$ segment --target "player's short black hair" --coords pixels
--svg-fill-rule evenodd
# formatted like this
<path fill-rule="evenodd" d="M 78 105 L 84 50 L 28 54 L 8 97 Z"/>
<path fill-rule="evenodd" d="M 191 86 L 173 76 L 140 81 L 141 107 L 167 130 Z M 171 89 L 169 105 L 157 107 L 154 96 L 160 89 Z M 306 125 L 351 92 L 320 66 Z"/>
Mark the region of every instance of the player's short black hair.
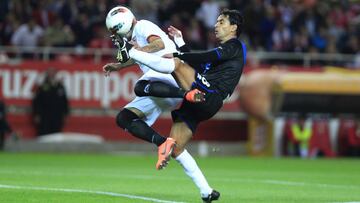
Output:
<path fill-rule="evenodd" d="M 229 20 L 231 25 L 237 25 L 237 32 L 236 34 L 238 38 L 242 32 L 243 22 L 244 24 L 244 18 L 240 11 L 236 10 L 233 10 L 225 9 L 221 11 L 220 15 L 228 16 Z"/>

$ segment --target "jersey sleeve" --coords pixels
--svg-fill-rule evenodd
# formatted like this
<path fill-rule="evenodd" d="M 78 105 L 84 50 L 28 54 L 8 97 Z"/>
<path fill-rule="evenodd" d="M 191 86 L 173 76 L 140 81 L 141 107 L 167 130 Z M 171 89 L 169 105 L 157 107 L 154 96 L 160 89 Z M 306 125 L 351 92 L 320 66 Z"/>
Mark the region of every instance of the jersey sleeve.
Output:
<path fill-rule="evenodd" d="M 183 46 L 179 47 L 180 52 L 185 53 L 190 52 L 190 48 L 186 45 L 188 44 L 184 44 Z"/>
<path fill-rule="evenodd" d="M 138 31 L 141 36 L 145 36 L 147 40 L 152 36 L 156 36 L 160 37 L 159 30 L 159 28 L 154 24 L 149 21 L 141 20 L 143 21 L 138 21 L 138 23 L 141 23 L 140 29 Z"/>
<path fill-rule="evenodd" d="M 235 57 L 241 48 L 241 45 L 239 41 L 239 43 L 233 42 L 227 42 L 218 47 L 208 51 L 198 52 L 180 53 L 176 55 L 175 56 L 187 62 L 196 63 L 211 63 L 217 61 L 226 60 Z"/>

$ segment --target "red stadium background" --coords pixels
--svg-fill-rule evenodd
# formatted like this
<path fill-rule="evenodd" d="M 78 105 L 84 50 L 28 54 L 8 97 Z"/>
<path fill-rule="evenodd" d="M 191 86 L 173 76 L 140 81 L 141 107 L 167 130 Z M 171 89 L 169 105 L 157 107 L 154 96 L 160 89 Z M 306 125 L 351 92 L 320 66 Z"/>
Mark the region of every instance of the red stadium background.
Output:
<path fill-rule="evenodd" d="M 75 132 L 101 135 L 107 140 L 137 140 L 116 126 L 114 118 L 117 111 L 134 98 L 133 86 L 141 75 L 140 71 L 137 67 L 133 67 L 114 73 L 109 77 L 104 77 L 102 70 L 103 64 L 96 64 L 86 61 L 82 61 L 71 63 L 64 63 L 55 61 L 49 62 L 28 61 L 17 64 L 7 64 L 1 65 L 0 74 L 0 98 L 3 98 L 9 110 L 8 117 L 10 124 L 23 138 L 28 139 L 36 137 L 35 129 L 32 121 L 31 108 L 31 102 L 34 90 L 43 77 L 43 72 L 49 68 L 54 68 L 58 71 L 57 78 L 62 81 L 66 89 L 72 111 L 66 122 L 64 132 Z M 240 115 L 240 108 L 238 100 L 238 94 L 236 90 L 233 96 L 227 101 L 218 116 L 208 121 L 201 125 L 194 139 L 199 140 L 205 139 L 210 140 L 233 141 L 246 139 L 246 121 L 239 119 Z M 171 124 L 171 119 L 169 113 L 165 113 L 154 125 L 155 129 L 166 136 L 169 132 Z"/>

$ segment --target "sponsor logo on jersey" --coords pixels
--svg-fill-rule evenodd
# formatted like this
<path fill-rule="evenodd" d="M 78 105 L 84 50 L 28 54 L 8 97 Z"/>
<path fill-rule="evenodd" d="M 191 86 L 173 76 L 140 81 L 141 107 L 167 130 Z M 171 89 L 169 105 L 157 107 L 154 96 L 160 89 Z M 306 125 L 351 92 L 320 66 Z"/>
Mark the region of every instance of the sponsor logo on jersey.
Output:
<path fill-rule="evenodd" d="M 206 78 L 198 73 L 197 74 L 197 80 L 201 82 L 201 84 L 202 84 L 209 88 L 210 87 L 210 83 L 206 80 Z"/>

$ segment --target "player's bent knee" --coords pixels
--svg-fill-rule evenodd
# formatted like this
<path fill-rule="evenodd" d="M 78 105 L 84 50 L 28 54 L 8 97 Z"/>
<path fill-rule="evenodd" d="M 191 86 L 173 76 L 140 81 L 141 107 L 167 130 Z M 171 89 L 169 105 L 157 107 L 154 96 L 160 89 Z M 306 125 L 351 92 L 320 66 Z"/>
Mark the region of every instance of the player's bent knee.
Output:
<path fill-rule="evenodd" d="M 116 119 L 116 124 L 120 127 L 124 129 L 125 129 L 127 125 L 126 124 L 127 122 L 124 114 L 123 111 L 121 111 L 117 114 Z"/>
<path fill-rule="evenodd" d="M 120 127 L 124 129 L 128 129 L 130 126 L 133 120 L 138 118 L 138 116 L 136 114 L 129 110 L 125 108 L 119 112 L 116 117 L 116 124 Z"/>
<path fill-rule="evenodd" d="M 145 80 L 141 80 L 139 81 L 135 84 L 134 91 L 136 95 L 137 96 L 141 97 L 142 96 L 148 96 L 148 91 L 146 89 L 149 83 L 150 82 Z"/>

